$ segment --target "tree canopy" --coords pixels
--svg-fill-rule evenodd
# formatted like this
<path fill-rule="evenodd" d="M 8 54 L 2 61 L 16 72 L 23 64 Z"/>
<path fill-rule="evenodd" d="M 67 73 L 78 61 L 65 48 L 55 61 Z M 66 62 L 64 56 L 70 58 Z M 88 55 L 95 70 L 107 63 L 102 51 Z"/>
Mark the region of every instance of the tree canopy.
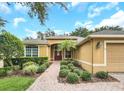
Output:
<path fill-rule="evenodd" d="M 5 64 L 9 64 L 12 65 L 11 60 L 11 58 L 15 57 L 19 57 L 23 55 L 23 51 L 24 51 L 23 49 L 23 45 L 22 41 L 15 36 L 6 31 L 0 31 L 0 58 L 5 59 L 3 60 L 7 63 Z"/>
<path fill-rule="evenodd" d="M 76 29 L 69 34 L 72 36 L 76 36 L 85 37 L 91 34 L 92 33 L 100 31 L 108 30 L 115 31 L 122 31 L 124 28 L 119 26 L 102 26 L 98 28 L 93 29 L 95 30 L 90 30 L 86 28 L 81 27 L 75 28 Z"/>
<path fill-rule="evenodd" d="M 41 39 L 42 40 L 46 38 L 46 37 L 55 36 L 57 34 L 55 32 L 50 29 L 49 29 L 45 32 L 38 31 L 37 34 L 37 39 Z M 26 37 L 25 40 L 27 40 L 34 39 L 30 36 L 28 37 Z"/>
<path fill-rule="evenodd" d="M 96 33 L 97 31 L 110 30 L 115 31 L 119 31 L 123 30 L 123 28 L 119 26 L 101 26 L 103 27 L 95 28 L 94 32 L 95 31 Z"/>
<path fill-rule="evenodd" d="M 87 29 L 87 28 L 79 27 L 77 28 L 69 34 L 72 36 L 76 36 L 85 37 L 87 36 L 92 32 Z"/>
<path fill-rule="evenodd" d="M 5 25 L 7 21 L 3 19 L 0 17 L 0 28 L 5 26 Z"/>
<path fill-rule="evenodd" d="M 21 2 L 20 4 L 24 6 L 28 7 L 29 11 L 28 10 L 28 14 L 31 18 L 36 17 L 38 18 L 41 24 L 45 24 L 44 23 L 46 20 L 48 16 L 48 12 L 49 6 L 54 5 L 58 5 L 66 10 L 68 10 L 66 6 L 66 3 L 58 2 L 55 3 L 51 2 Z"/>

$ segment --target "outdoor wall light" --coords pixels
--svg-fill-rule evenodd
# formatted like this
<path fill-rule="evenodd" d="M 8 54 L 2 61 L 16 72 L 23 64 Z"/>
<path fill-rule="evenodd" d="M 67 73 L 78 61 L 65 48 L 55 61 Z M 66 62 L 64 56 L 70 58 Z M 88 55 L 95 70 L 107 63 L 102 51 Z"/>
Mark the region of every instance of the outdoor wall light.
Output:
<path fill-rule="evenodd" d="M 100 48 L 102 46 L 102 42 L 99 41 L 98 43 L 97 41 L 96 48 Z"/>

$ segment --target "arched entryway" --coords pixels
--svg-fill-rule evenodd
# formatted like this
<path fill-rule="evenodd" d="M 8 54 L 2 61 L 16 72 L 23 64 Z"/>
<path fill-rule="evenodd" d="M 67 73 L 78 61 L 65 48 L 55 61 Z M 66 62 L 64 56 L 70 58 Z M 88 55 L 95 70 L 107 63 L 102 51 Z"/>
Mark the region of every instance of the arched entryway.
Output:
<path fill-rule="evenodd" d="M 51 50 L 52 60 L 62 60 L 63 54 L 62 56 L 62 51 L 58 51 L 58 44 L 55 44 L 51 45 Z"/>
<path fill-rule="evenodd" d="M 56 44 L 52 44 L 51 47 L 51 59 L 54 60 L 61 60 L 67 58 L 72 58 L 73 52 L 74 51 L 58 51 L 58 47 L 59 49 L 58 44 L 57 42 Z"/>

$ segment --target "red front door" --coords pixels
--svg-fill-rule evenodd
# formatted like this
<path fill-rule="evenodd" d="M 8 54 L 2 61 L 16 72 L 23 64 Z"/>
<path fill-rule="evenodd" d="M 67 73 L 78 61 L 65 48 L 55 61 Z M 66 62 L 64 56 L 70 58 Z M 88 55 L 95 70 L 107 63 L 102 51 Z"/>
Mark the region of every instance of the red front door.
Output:
<path fill-rule="evenodd" d="M 62 55 L 61 51 L 55 51 L 54 59 L 57 60 L 62 60 Z"/>

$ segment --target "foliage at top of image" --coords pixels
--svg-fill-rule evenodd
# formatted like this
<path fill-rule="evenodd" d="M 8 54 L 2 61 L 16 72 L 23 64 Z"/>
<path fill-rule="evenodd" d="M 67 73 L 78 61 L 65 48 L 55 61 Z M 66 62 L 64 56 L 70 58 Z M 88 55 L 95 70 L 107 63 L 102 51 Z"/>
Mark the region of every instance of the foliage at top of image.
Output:
<path fill-rule="evenodd" d="M 5 25 L 7 21 L 3 19 L 0 17 L 0 28 L 5 26 Z"/>

